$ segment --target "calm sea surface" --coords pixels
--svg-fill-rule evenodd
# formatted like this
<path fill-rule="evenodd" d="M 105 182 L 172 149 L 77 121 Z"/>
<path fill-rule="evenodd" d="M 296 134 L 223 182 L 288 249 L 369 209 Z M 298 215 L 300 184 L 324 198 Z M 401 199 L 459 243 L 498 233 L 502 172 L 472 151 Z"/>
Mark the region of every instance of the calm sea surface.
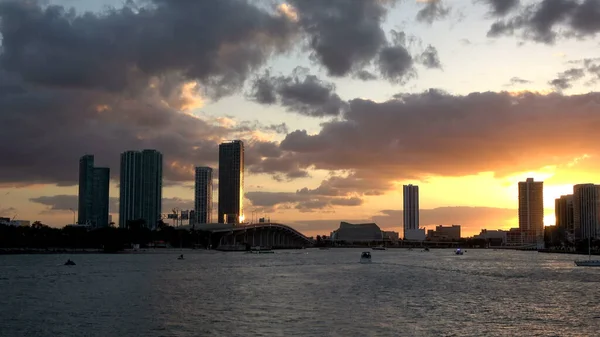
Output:
<path fill-rule="evenodd" d="M 425 336 L 600 336 L 600 268 L 575 267 L 572 260 L 581 256 L 509 251 L 469 250 L 462 256 L 455 256 L 452 250 L 433 250 L 429 252 L 400 250 L 372 251 L 373 264 L 358 264 L 361 249 L 342 249 L 322 250 L 309 249 L 258 255 L 204 251 L 164 251 L 160 253 L 105 255 L 32 255 L 0 256 L 0 336 L 100 336 Z M 68 257 L 78 264 L 70 267 L 62 265 Z M 185 260 L 176 260 L 179 253 L 185 254 Z"/>

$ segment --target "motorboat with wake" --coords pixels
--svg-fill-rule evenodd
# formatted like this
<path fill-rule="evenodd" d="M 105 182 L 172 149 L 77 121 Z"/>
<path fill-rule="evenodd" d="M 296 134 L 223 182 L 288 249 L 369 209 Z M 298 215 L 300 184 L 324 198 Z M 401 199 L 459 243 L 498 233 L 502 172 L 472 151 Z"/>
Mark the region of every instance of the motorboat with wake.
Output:
<path fill-rule="evenodd" d="M 594 267 L 600 267 L 600 260 L 592 260 L 591 257 L 591 240 L 589 236 L 588 237 L 588 260 L 576 260 L 573 262 L 577 265 L 575 266 Z"/>
<path fill-rule="evenodd" d="M 360 259 L 360 263 L 372 263 L 371 256 L 370 252 L 362 252 Z"/>
<path fill-rule="evenodd" d="M 183 254 L 182 254 L 176 259 L 180 260 L 184 260 Z"/>
<path fill-rule="evenodd" d="M 456 255 L 462 255 L 465 253 L 459 248 L 457 248 L 455 252 Z"/>

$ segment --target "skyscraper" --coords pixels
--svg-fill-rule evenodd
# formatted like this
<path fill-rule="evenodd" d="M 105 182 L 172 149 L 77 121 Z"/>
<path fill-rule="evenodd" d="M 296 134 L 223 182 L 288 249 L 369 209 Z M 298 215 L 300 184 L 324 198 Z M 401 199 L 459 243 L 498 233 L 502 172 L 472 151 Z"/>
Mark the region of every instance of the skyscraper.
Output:
<path fill-rule="evenodd" d="M 121 154 L 120 193 L 120 203 L 119 226 L 126 227 L 129 220 L 144 220 L 147 227 L 151 229 L 155 229 L 158 221 L 161 217 L 162 209 L 162 154 L 155 150 L 145 150 L 141 151 L 128 151 Z"/>
<path fill-rule="evenodd" d="M 93 202 L 93 185 L 94 163 L 94 155 L 83 155 L 79 161 L 79 186 L 78 199 L 78 224 L 84 224 L 89 223 L 91 219 Z"/>
<path fill-rule="evenodd" d="M 78 221 L 79 224 L 86 224 L 95 227 L 104 227 L 108 226 L 109 204 L 110 169 L 106 168 L 94 167 L 94 155 L 86 155 L 80 158 L 79 171 Z"/>
<path fill-rule="evenodd" d="M 419 229 L 419 190 L 418 186 L 409 184 L 403 186 L 403 206 L 404 228 L 404 238 L 412 240 L 418 238 L 411 234 L 417 233 Z"/>
<path fill-rule="evenodd" d="M 110 177 L 110 169 L 108 168 L 95 167 L 93 171 L 93 197 L 91 221 L 95 228 L 106 227 L 109 225 L 109 199 Z"/>
<path fill-rule="evenodd" d="M 141 180 L 142 178 L 141 195 L 141 218 L 145 220 L 147 226 L 152 229 L 156 229 L 157 223 L 161 218 L 162 210 L 162 196 L 163 156 L 159 151 L 153 150 L 142 150 L 141 167 L 142 171 Z"/>
<path fill-rule="evenodd" d="M 120 186 L 119 209 L 119 226 L 125 228 L 129 220 L 141 219 L 141 190 L 141 153 L 137 151 L 128 151 L 121 154 L 120 175 Z"/>
<path fill-rule="evenodd" d="M 519 208 L 518 212 L 519 218 L 519 228 L 522 234 L 524 243 L 538 243 L 543 242 L 544 216 L 543 193 L 543 182 L 535 182 L 533 178 L 527 178 L 525 182 L 518 182 L 518 196 Z"/>
<path fill-rule="evenodd" d="M 240 140 L 233 140 L 235 141 L 226 142 L 219 145 L 219 185 L 218 208 L 218 223 L 238 223 L 243 220 L 243 196 L 244 174 L 244 143 Z"/>
<path fill-rule="evenodd" d="M 556 223 L 557 228 L 561 228 L 571 235 L 575 234 L 574 233 L 574 217 L 573 195 L 564 195 L 559 198 L 555 199 L 555 213 Z"/>
<path fill-rule="evenodd" d="M 597 238 L 600 234 L 600 185 L 588 184 L 578 184 L 573 187 L 573 218 L 575 237 L 578 239 Z"/>
<path fill-rule="evenodd" d="M 195 206 L 194 217 L 195 223 L 201 224 L 212 223 L 212 203 L 213 181 L 213 170 L 209 167 L 196 167 L 195 172 Z"/>

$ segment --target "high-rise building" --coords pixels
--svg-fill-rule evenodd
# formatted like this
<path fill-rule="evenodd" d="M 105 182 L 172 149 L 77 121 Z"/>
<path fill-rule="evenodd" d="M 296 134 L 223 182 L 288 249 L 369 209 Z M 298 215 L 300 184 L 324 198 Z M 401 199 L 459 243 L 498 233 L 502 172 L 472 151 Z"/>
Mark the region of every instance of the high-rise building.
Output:
<path fill-rule="evenodd" d="M 195 204 L 194 217 L 195 223 L 202 224 L 212 223 L 212 203 L 213 181 L 213 169 L 209 167 L 196 167 L 195 172 Z"/>
<path fill-rule="evenodd" d="M 519 229 L 522 234 L 523 242 L 530 244 L 543 242 L 544 224 L 543 186 L 543 182 L 535 182 L 533 178 L 527 178 L 525 182 L 518 182 L 518 196 L 519 208 L 518 212 L 519 218 Z"/>
<path fill-rule="evenodd" d="M 141 153 L 138 151 L 128 151 L 121 154 L 120 175 L 119 219 L 119 226 L 123 228 L 127 227 L 127 221 L 141 219 Z"/>
<path fill-rule="evenodd" d="M 233 140 L 235 141 L 226 142 L 219 145 L 219 157 L 218 220 L 219 223 L 238 223 L 243 221 L 243 206 L 244 166 L 244 143 L 240 140 Z"/>
<path fill-rule="evenodd" d="M 575 237 L 578 239 L 596 238 L 600 236 L 600 185 L 588 184 L 578 184 L 573 187 L 573 218 Z"/>
<path fill-rule="evenodd" d="M 564 195 L 559 198 L 555 199 L 555 216 L 556 220 L 555 225 L 560 228 L 566 231 L 569 235 L 573 235 L 574 231 L 574 216 L 573 195 Z"/>
<path fill-rule="evenodd" d="M 91 215 L 92 223 L 96 228 L 109 226 L 109 215 L 110 211 L 109 206 L 110 171 L 109 168 L 95 167 L 93 171 L 93 194 L 92 217 Z"/>
<path fill-rule="evenodd" d="M 106 168 L 94 167 L 94 155 L 86 155 L 80 158 L 79 169 L 79 185 L 78 208 L 78 224 L 86 224 L 96 228 L 108 226 L 109 204 L 110 169 Z"/>
<path fill-rule="evenodd" d="M 78 224 L 87 224 L 91 222 L 93 202 L 93 185 L 94 163 L 94 155 L 83 155 L 79 161 L 79 178 L 78 209 Z"/>
<path fill-rule="evenodd" d="M 156 229 L 157 223 L 161 219 L 162 209 L 162 188 L 163 166 L 163 156 L 158 150 L 143 150 L 141 166 L 142 170 L 142 177 L 141 200 L 142 204 L 141 213 L 141 218 L 145 220 L 147 226 L 152 229 Z"/>
<path fill-rule="evenodd" d="M 135 220 L 144 220 L 147 227 L 151 229 L 155 229 L 159 220 L 161 219 L 162 205 L 162 168 L 163 160 L 162 155 L 159 151 L 153 150 L 145 150 L 141 151 L 128 151 L 121 154 L 120 193 L 120 203 L 119 226 L 126 227 L 128 221 Z"/>
<path fill-rule="evenodd" d="M 403 186 L 403 216 L 404 238 L 410 240 L 424 240 L 424 230 L 419 228 L 419 190 L 418 186 L 409 184 Z"/>

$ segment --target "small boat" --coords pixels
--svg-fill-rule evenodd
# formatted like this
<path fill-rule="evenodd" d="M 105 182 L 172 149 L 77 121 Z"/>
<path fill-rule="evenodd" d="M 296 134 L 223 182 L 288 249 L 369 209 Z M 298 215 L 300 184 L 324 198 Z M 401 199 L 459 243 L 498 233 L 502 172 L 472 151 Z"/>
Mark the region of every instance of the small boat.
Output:
<path fill-rule="evenodd" d="M 591 240 L 589 235 L 588 237 L 588 260 L 576 260 L 573 262 L 577 265 L 575 266 L 594 267 L 600 267 L 600 260 L 592 260 L 591 257 Z"/>
<path fill-rule="evenodd" d="M 425 252 L 429 252 L 430 251 L 428 247 L 426 247 L 422 250 Z"/>
<path fill-rule="evenodd" d="M 71 266 L 77 265 L 71 260 L 69 258 L 65 263 L 64 265 Z"/>
<path fill-rule="evenodd" d="M 456 255 L 462 255 L 465 253 L 459 248 L 457 248 L 455 252 Z"/>
<path fill-rule="evenodd" d="M 181 255 L 176 259 L 180 260 L 184 260 L 183 254 Z"/>
<path fill-rule="evenodd" d="M 371 256 L 370 252 L 362 252 L 360 260 L 360 263 L 372 263 Z"/>
<path fill-rule="evenodd" d="M 387 249 L 383 246 L 375 246 L 377 247 L 372 247 L 372 250 L 385 250 Z"/>

